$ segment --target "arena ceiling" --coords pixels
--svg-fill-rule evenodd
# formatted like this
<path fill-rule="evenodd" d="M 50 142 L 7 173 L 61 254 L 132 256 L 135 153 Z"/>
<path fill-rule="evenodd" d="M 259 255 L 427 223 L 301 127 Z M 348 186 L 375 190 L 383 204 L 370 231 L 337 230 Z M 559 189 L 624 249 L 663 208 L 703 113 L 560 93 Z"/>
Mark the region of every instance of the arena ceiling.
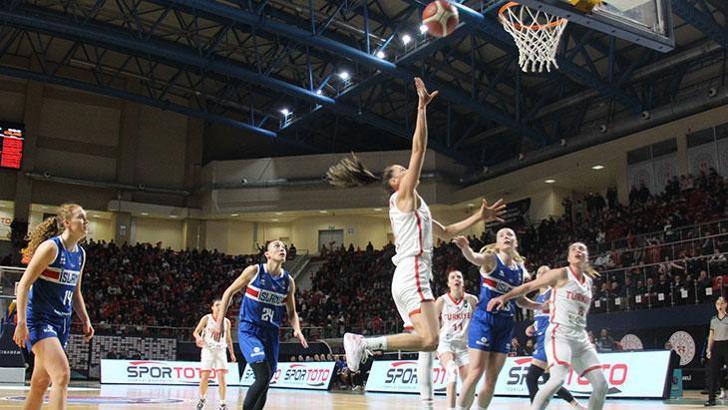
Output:
<path fill-rule="evenodd" d="M 559 55 L 560 70 L 547 74 L 523 74 L 517 67 L 517 49 L 495 18 L 494 6 L 503 1 L 460 1 L 474 12 L 461 14 L 461 24 L 452 35 L 438 40 L 418 33 L 420 15 L 427 1 L 373 0 L 252 0 L 224 1 L 202 0 L 0 0 L 0 75 L 45 82 L 147 104 L 222 125 L 227 132 L 207 133 L 205 160 L 317 153 L 403 149 L 409 146 L 414 118 L 413 76 L 422 76 L 430 88 L 440 90 L 440 98 L 429 111 L 430 147 L 478 171 L 497 168 L 542 152 L 551 157 L 599 141 L 584 137 L 597 128 L 606 133 L 613 123 L 639 117 L 643 112 L 674 103 L 681 89 L 725 81 L 728 6 L 724 0 L 672 0 L 676 38 L 676 49 L 666 55 L 572 24 L 567 27 Z M 403 39 L 406 33 L 413 39 L 405 46 Z"/>

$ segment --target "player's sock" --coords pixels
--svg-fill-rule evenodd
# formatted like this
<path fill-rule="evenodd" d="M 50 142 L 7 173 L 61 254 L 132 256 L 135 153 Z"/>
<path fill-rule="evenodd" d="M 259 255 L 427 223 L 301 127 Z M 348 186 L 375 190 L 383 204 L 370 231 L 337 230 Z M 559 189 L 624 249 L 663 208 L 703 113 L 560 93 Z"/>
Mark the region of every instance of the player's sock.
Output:
<path fill-rule="evenodd" d="M 366 346 L 369 350 L 382 351 L 387 351 L 387 341 L 386 336 L 379 336 L 381 337 L 365 338 L 364 341 Z"/>
<path fill-rule="evenodd" d="M 419 352 L 417 373 L 420 387 L 420 396 L 422 400 L 429 400 L 433 399 L 432 382 L 432 367 L 434 356 L 434 352 Z"/>

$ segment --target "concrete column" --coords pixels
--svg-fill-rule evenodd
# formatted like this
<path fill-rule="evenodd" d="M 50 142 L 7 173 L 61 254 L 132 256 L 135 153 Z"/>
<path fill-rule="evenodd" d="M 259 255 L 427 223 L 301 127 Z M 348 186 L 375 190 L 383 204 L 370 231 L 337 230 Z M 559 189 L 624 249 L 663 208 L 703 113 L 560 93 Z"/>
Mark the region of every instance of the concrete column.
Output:
<path fill-rule="evenodd" d="M 631 188 L 629 184 L 627 154 L 626 152 L 621 152 L 615 160 L 610 165 L 616 167 L 616 177 L 617 187 L 618 201 L 623 204 L 628 202 L 629 194 Z"/>
<path fill-rule="evenodd" d="M 139 133 L 140 104 L 133 102 L 124 100 L 122 104 L 121 118 L 120 120 L 121 124 L 119 134 L 117 161 L 117 181 L 126 184 L 135 184 L 135 167 Z M 127 90 L 135 93 L 139 91 L 140 85 L 138 81 L 134 80 L 129 80 L 127 84 Z M 132 196 L 130 192 L 123 192 L 120 200 L 132 200 Z"/>
<path fill-rule="evenodd" d="M 127 212 L 116 212 L 114 222 L 114 240 L 117 245 L 122 245 L 125 243 L 131 244 L 132 213 Z"/>

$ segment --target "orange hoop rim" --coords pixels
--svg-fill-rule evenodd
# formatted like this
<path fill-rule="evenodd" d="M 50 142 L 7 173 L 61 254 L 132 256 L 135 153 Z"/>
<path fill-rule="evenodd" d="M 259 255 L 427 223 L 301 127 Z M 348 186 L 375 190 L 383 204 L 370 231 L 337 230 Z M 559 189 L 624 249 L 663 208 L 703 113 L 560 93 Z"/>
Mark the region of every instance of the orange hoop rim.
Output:
<path fill-rule="evenodd" d="M 501 7 L 498 12 L 499 16 L 503 20 L 503 24 L 508 24 L 512 25 L 515 29 L 520 30 L 523 28 L 537 31 L 540 30 L 555 28 L 567 22 L 567 20 L 563 18 L 559 18 L 559 19 L 555 21 L 545 25 L 535 24 L 524 26 L 520 24 L 511 22 L 510 20 L 504 17 L 504 13 L 511 8 L 518 6 L 522 6 L 521 4 L 514 1 L 510 1 Z"/>

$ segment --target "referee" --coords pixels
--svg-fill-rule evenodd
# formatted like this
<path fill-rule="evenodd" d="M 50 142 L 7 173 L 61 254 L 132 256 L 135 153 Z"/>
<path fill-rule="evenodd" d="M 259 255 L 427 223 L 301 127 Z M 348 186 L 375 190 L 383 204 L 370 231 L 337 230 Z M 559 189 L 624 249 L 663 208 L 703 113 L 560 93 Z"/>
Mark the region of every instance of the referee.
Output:
<path fill-rule="evenodd" d="M 728 320 L 726 311 L 727 303 L 725 298 L 721 296 L 716 300 L 715 305 L 717 311 L 717 315 L 712 317 L 710 324 L 710 328 L 706 355 L 709 360 L 708 371 L 708 387 L 709 397 L 705 405 L 706 406 L 716 406 L 716 397 L 717 385 L 721 378 L 721 370 L 724 364 L 728 365 Z"/>

